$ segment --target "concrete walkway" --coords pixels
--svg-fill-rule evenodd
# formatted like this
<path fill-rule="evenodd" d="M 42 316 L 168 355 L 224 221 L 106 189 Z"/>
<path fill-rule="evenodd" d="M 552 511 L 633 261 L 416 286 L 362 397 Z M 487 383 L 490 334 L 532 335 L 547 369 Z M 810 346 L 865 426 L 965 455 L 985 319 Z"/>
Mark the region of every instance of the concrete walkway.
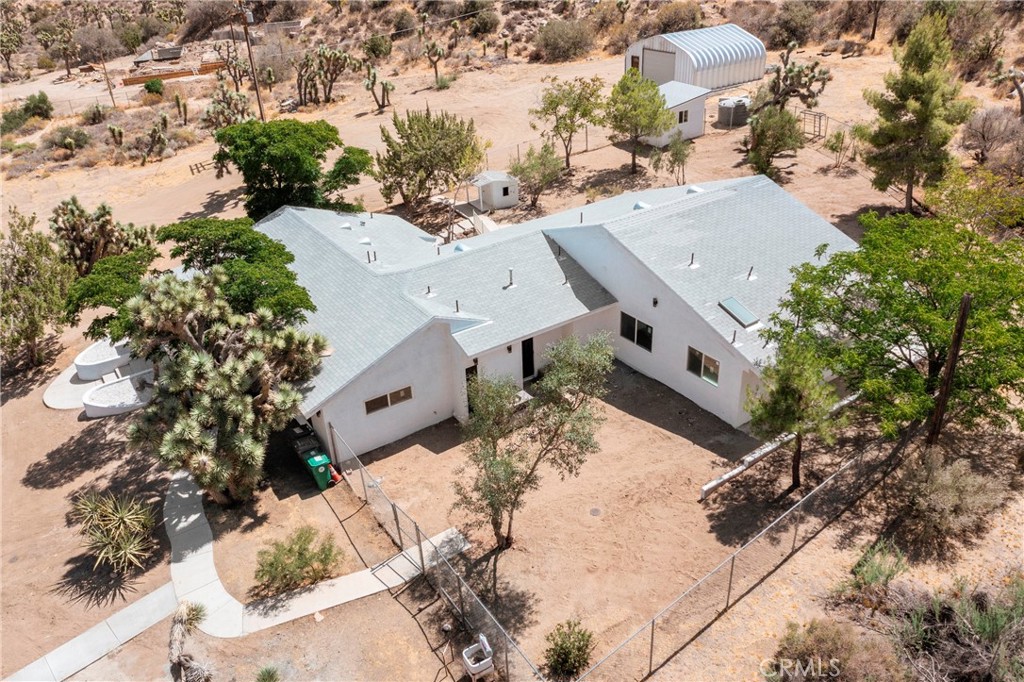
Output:
<path fill-rule="evenodd" d="M 58 682 L 80 671 L 173 613 L 178 604 L 173 585 L 169 582 L 116 613 L 90 629 L 7 678 L 11 680 Z"/>
<path fill-rule="evenodd" d="M 420 573 L 420 555 L 429 567 L 438 560 L 434 547 L 447 557 L 460 553 L 469 545 L 457 529 L 451 528 L 418 547 L 409 548 L 375 567 L 329 580 L 310 587 L 244 605 L 229 594 L 221 583 L 214 564 L 212 532 L 203 509 L 201 491 L 185 470 L 173 474 L 164 506 L 164 519 L 171 546 L 171 581 L 6 679 L 57 682 L 71 676 L 172 614 L 181 600 L 203 603 L 208 613 L 198 628 L 209 635 L 225 638 L 239 637 L 285 623 L 345 603 L 400 586 Z"/>
<path fill-rule="evenodd" d="M 310 587 L 244 605 L 229 594 L 220 581 L 213 558 L 213 536 L 202 506 L 202 492 L 185 471 L 173 474 L 164 509 L 165 525 L 172 547 L 171 577 L 178 599 L 206 605 L 207 615 L 198 628 L 213 636 L 228 638 L 243 636 L 386 590 L 396 588 L 419 574 L 420 552 L 428 566 L 438 561 L 434 548 L 439 547 L 446 556 L 458 554 L 469 545 L 457 529 L 451 528 L 417 547 L 409 548 L 375 567 L 329 580 Z"/>

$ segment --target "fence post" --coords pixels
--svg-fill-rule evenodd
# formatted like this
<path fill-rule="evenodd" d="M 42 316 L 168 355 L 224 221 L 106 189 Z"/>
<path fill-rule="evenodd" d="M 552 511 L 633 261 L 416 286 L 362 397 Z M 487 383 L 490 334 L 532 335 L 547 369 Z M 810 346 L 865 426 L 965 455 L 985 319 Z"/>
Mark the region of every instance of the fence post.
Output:
<path fill-rule="evenodd" d="M 509 642 L 507 635 L 505 638 L 504 652 L 505 674 L 505 680 L 511 680 L 509 673 L 509 656 L 508 658 Z"/>
<path fill-rule="evenodd" d="M 356 457 L 356 461 L 360 475 L 363 490 L 364 494 L 364 501 L 369 504 L 370 500 L 369 501 L 367 486 L 364 472 L 364 468 Z"/>
<path fill-rule="evenodd" d="M 795 519 L 794 524 L 794 532 L 793 541 L 790 554 L 795 552 L 796 545 L 801 519 L 802 521 L 803 502 L 801 502 L 799 506 L 794 511 L 794 515 Z"/>
<path fill-rule="evenodd" d="M 414 526 L 416 535 L 416 539 L 419 550 L 419 553 L 422 573 L 426 576 L 426 568 L 423 549 L 423 541 L 418 523 L 414 522 Z"/>
<path fill-rule="evenodd" d="M 400 528 L 400 523 L 397 508 L 394 502 L 391 503 L 394 519 L 396 526 L 396 532 L 398 544 L 400 549 L 404 551 L 404 545 L 402 541 L 402 536 Z"/>
<path fill-rule="evenodd" d="M 651 632 L 649 652 L 649 670 L 648 675 L 653 674 L 653 662 L 654 642 L 656 622 L 656 617 L 651 620 L 650 624 L 651 628 Z"/>
<path fill-rule="evenodd" d="M 457 582 L 456 584 L 459 598 L 459 606 L 463 622 L 468 626 L 470 626 L 469 620 L 466 614 L 462 589 L 462 579 L 457 575 L 455 575 Z"/>
<path fill-rule="evenodd" d="M 729 608 L 730 601 L 731 597 L 731 592 L 733 581 L 734 570 L 736 555 L 736 553 L 734 553 L 731 558 L 729 579 L 727 591 L 727 596 L 724 610 Z"/>

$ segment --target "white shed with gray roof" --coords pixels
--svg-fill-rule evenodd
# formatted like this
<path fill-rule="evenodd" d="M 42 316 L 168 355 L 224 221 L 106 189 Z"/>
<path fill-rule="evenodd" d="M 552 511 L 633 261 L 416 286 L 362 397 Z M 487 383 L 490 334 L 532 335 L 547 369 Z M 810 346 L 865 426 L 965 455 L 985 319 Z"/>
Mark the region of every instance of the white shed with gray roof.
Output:
<path fill-rule="evenodd" d="M 478 198 L 474 205 L 479 209 L 485 211 L 514 207 L 519 202 L 519 183 L 518 179 L 506 172 L 502 171 L 487 170 L 480 173 L 471 180 L 470 184 L 478 190 Z"/>
<path fill-rule="evenodd" d="M 672 81 L 690 84 L 713 90 L 718 90 L 761 79 L 765 73 L 766 51 L 761 40 L 734 24 L 725 24 L 717 26 L 654 36 L 636 42 L 627 49 L 625 56 L 625 69 L 636 68 L 644 76 L 653 80 L 660 85 Z"/>
<path fill-rule="evenodd" d="M 307 386 L 301 408 L 337 460 L 381 446 L 450 417 L 467 417 L 466 383 L 472 375 L 511 375 L 521 386 L 544 367 L 546 346 L 568 336 L 612 332 L 617 359 L 679 392 L 735 427 L 747 421 L 744 397 L 759 381 L 759 364 L 773 355 L 757 335 L 788 289 L 792 267 L 813 259 L 818 245 L 828 242 L 831 251 L 855 248 L 855 243 L 769 180 L 761 176 L 631 193 L 446 245 L 398 217 L 376 214 L 340 215 L 329 211 L 286 207 L 257 223 L 257 229 L 284 243 L 296 258 L 291 266 L 318 308 L 308 316 L 307 328 L 325 335 L 333 351 Z"/>
<path fill-rule="evenodd" d="M 704 134 L 705 112 L 705 103 L 710 90 L 702 87 L 673 81 L 659 85 L 659 91 L 665 99 L 666 107 L 673 115 L 674 125 L 662 135 L 642 138 L 645 143 L 658 147 L 665 147 L 675 134 L 679 134 L 686 140 L 693 139 Z"/>

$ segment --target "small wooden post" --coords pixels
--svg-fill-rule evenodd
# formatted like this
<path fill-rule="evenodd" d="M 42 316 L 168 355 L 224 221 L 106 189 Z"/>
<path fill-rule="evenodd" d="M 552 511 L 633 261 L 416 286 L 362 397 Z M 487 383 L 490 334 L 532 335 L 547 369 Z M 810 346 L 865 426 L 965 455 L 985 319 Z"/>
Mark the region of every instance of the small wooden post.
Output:
<path fill-rule="evenodd" d="M 391 503 L 394 519 L 396 526 L 396 532 L 398 544 L 400 549 L 404 551 L 404 545 L 402 541 L 402 536 L 400 528 L 400 523 L 397 508 L 394 502 Z"/>
<path fill-rule="evenodd" d="M 656 622 L 656 617 L 651 620 L 651 633 L 649 651 L 649 675 L 653 673 L 653 662 L 654 642 Z"/>
<path fill-rule="evenodd" d="M 416 539 L 419 550 L 419 553 L 421 565 L 421 571 L 425 577 L 426 575 L 426 568 L 423 549 L 423 540 L 420 529 L 417 523 L 414 522 L 414 526 L 416 535 Z"/>

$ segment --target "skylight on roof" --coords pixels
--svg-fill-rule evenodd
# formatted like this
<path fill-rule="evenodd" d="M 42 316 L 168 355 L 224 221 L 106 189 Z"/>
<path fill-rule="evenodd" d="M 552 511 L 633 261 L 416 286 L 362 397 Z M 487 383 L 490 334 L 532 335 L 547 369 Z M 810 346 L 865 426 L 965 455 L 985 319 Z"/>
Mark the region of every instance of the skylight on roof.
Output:
<path fill-rule="evenodd" d="M 760 319 L 733 296 L 719 302 L 719 306 L 723 309 L 737 322 L 746 329 L 758 323 Z"/>

